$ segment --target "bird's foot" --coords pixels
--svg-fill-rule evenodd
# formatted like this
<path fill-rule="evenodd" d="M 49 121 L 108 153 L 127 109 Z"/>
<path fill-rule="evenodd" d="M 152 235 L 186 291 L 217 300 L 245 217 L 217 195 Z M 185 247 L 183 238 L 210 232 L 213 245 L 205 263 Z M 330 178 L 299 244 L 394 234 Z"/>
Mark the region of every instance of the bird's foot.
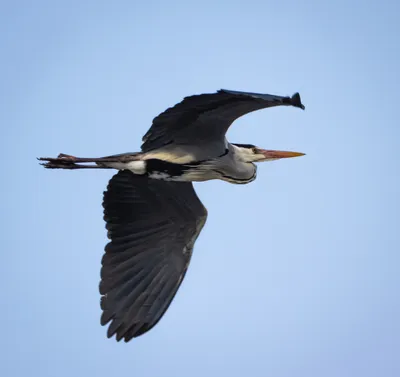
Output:
<path fill-rule="evenodd" d="M 47 168 L 62 168 L 67 169 L 76 168 L 75 163 L 77 159 L 75 156 L 73 156 L 61 153 L 62 154 L 59 154 L 57 158 L 46 157 L 42 157 L 38 158 L 39 161 L 43 161 L 45 162 L 40 165 L 42 165 Z"/>
<path fill-rule="evenodd" d="M 60 159 L 65 160 L 70 162 L 74 162 L 77 161 L 78 158 L 75 156 L 70 155 L 62 153 L 59 154 L 57 159 Z"/>

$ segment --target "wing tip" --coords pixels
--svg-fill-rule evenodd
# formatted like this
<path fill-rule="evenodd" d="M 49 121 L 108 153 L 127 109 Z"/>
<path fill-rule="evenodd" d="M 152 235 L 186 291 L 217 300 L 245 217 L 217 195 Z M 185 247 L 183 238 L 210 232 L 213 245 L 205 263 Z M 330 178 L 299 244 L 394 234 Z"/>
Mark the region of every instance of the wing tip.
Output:
<path fill-rule="evenodd" d="M 106 335 L 108 339 L 114 338 L 119 343 L 122 339 L 126 343 L 130 342 L 133 339 L 139 337 L 149 331 L 153 326 L 151 326 L 147 323 L 141 323 L 135 326 L 135 325 L 125 328 L 122 323 L 118 323 L 117 326 L 113 326 L 112 321 L 107 330 L 107 334 Z M 102 326 L 107 325 L 108 322 L 104 323 L 101 323 Z"/>
<path fill-rule="evenodd" d="M 268 99 L 273 99 L 276 101 L 280 100 L 282 104 L 290 105 L 305 110 L 305 106 L 302 104 L 300 94 L 297 92 L 290 97 L 283 97 L 267 94 L 263 94 L 248 92 L 237 91 L 225 89 L 221 89 L 216 92 L 219 93 L 224 93 L 241 96 L 249 96 L 263 98 L 263 96 L 266 97 L 271 97 Z"/>
<path fill-rule="evenodd" d="M 305 106 L 302 104 L 300 95 L 297 91 L 291 98 L 291 105 L 295 107 L 297 107 L 303 110 L 305 110 Z"/>

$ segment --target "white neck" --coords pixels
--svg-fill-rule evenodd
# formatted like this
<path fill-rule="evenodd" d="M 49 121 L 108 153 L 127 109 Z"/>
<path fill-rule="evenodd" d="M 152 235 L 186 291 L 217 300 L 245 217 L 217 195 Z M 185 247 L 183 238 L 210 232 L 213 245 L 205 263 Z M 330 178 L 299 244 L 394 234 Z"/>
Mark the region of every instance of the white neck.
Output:
<path fill-rule="evenodd" d="M 249 163 L 253 162 L 255 156 L 251 148 L 244 148 L 233 145 L 232 144 L 235 159 L 238 161 Z"/>

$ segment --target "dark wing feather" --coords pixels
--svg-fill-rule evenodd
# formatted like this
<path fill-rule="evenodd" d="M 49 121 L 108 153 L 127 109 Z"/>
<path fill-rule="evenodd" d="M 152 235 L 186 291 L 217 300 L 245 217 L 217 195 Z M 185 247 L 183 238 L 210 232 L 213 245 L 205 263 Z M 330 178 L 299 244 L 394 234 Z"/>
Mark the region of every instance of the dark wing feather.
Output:
<path fill-rule="evenodd" d="M 266 94 L 262 94 L 242 92 L 226 90 L 219 90 L 217 93 L 196 95 L 184 98 L 183 101 L 168 109 L 155 118 L 152 125 L 143 138 L 142 150 L 145 152 L 156 149 L 174 142 L 176 143 L 183 142 L 186 144 L 198 144 L 206 141 L 218 139 L 223 140 L 226 132 L 234 120 L 248 113 L 265 108 L 284 105 L 298 107 L 304 109 L 298 92 L 291 97 L 285 97 Z"/>
<path fill-rule="evenodd" d="M 184 277 L 190 261 L 194 243 L 206 220 L 207 212 L 195 193 L 192 183 L 155 180 L 133 174 L 129 171 L 121 171 L 110 180 L 107 190 L 104 194 L 104 217 L 111 242 L 107 244 L 102 261 L 101 280 L 100 285 L 102 316 L 100 324 L 104 325 L 111 321 L 107 334 L 109 338 L 115 334 L 118 341 L 123 338 L 127 341 L 148 331 L 160 320 L 174 297 Z"/>

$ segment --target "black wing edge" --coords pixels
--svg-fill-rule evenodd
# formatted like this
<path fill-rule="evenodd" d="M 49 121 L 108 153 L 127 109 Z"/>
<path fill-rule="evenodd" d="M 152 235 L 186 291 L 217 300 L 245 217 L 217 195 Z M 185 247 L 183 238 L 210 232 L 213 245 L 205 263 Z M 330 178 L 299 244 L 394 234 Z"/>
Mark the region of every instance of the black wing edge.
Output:
<path fill-rule="evenodd" d="M 207 217 L 207 211 L 201 202 L 193 188 L 192 184 L 186 184 L 178 183 L 180 188 L 179 193 L 185 207 L 187 200 L 191 205 L 195 204 L 194 210 L 202 220 L 197 228 L 191 243 L 187 245 L 188 249 L 188 259 L 185 267 L 182 271 L 179 281 L 175 282 L 171 280 L 164 280 L 165 285 L 168 289 L 168 300 L 157 310 L 157 314 L 153 320 L 143 322 L 138 326 L 131 327 L 120 329 L 120 324 L 114 326 L 113 317 L 107 318 L 103 318 L 107 297 L 107 293 L 102 291 L 100 282 L 100 288 L 101 298 L 100 305 L 103 312 L 101 322 L 102 326 L 108 325 L 107 337 L 110 338 L 115 335 L 118 342 L 123 339 L 126 343 L 132 339 L 140 336 L 147 332 L 157 325 L 168 309 L 171 303 L 175 297 L 185 277 L 192 253 L 194 244 L 204 225 Z M 111 241 L 106 246 L 106 254 L 103 255 L 103 261 L 107 253 L 108 248 L 112 247 L 112 240 L 111 231 L 119 228 L 117 224 L 115 228 L 109 221 L 113 219 L 117 214 L 115 211 L 109 212 L 109 205 L 116 201 L 120 205 L 126 203 L 126 199 L 133 198 L 130 191 L 135 189 L 130 185 L 136 183 L 140 186 L 154 185 L 158 186 L 164 181 L 150 180 L 147 178 L 136 176 L 129 171 L 120 171 L 111 178 L 104 193 L 103 201 L 104 213 L 104 218 L 108 232 L 108 237 Z M 167 186 L 176 185 L 172 182 L 164 182 Z M 140 195 L 135 197 L 140 201 Z M 167 195 L 172 195 L 170 190 Z"/>
<path fill-rule="evenodd" d="M 268 101 L 273 102 L 278 102 L 284 105 L 293 106 L 305 110 L 305 106 L 302 104 L 300 94 L 297 92 L 290 97 L 288 96 L 282 96 L 267 94 L 248 92 L 237 91 L 225 89 L 220 89 L 217 93 L 228 93 L 234 95 L 245 96 Z"/>

